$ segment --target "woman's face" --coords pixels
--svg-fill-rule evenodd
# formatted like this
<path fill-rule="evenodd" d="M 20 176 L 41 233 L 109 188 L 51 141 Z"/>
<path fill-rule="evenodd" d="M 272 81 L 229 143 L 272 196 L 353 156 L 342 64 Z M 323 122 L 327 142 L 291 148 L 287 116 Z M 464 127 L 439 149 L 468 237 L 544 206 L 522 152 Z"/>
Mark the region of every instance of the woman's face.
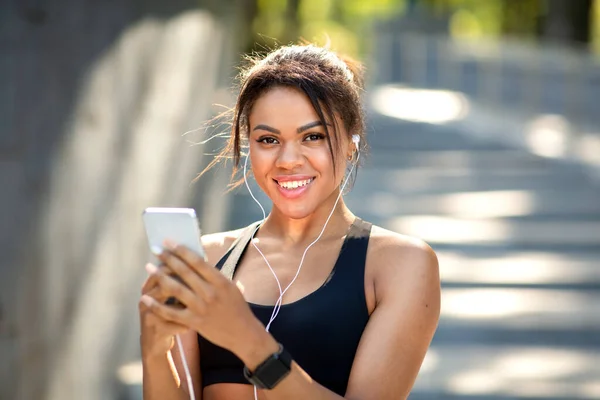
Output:
<path fill-rule="evenodd" d="M 335 176 L 329 147 L 325 131 L 308 97 L 301 91 L 293 88 L 279 87 L 270 90 L 261 96 L 255 103 L 249 116 L 249 141 L 252 170 L 257 183 L 270 198 L 277 209 L 286 216 L 296 219 L 307 217 L 318 209 L 320 205 L 337 196 L 345 165 L 347 153 L 341 152 L 336 156 L 337 163 Z M 342 123 L 338 121 L 339 136 L 342 143 L 342 150 L 351 147 Z M 329 132 L 333 133 L 333 127 L 328 126 Z"/>

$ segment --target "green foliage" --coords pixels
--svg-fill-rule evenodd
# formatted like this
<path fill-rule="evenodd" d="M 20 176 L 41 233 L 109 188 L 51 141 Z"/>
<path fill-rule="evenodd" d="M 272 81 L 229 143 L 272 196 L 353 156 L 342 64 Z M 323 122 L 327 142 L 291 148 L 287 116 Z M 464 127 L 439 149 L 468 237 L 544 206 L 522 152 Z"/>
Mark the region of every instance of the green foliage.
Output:
<path fill-rule="evenodd" d="M 257 14 L 253 26 L 257 43 L 271 45 L 275 42 L 296 42 L 302 39 L 322 44 L 329 43 L 333 49 L 355 56 L 363 55 L 370 40 L 370 26 L 376 20 L 395 18 L 402 16 L 410 5 L 415 5 L 437 16 L 443 16 L 449 18 L 450 34 L 455 37 L 470 38 L 509 36 L 517 36 L 521 38 L 534 38 L 538 35 L 540 21 L 546 11 L 547 2 L 543 0 L 257 0 Z M 600 0 L 595 0 L 592 34 L 592 44 L 600 50 Z M 297 4 L 297 9 L 290 11 L 290 5 Z"/>
<path fill-rule="evenodd" d="M 591 43 L 591 47 L 594 52 L 600 55 L 600 0 L 595 0 L 593 9 L 592 14 L 593 15 L 592 19 L 593 23 L 592 22 Z"/>
<path fill-rule="evenodd" d="M 407 0 L 299 0 L 296 12 L 292 12 L 288 9 L 290 0 L 257 0 L 258 12 L 253 26 L 259 46 L 264 45 L 271 46 L 275 43 L 294 41 L 289 35 L 289 26 L 297 26 L 299 35 L 295 41 L 302 39 L 322 44 L 330 43 L 332 48 L 355 57 L 363 53 L 368 42 L 370 24 L 376 19 L 383 19 L 397 16 L 404 11 Z M 298 21 L 289 21 L 290 17 L 295 17 Z"/>

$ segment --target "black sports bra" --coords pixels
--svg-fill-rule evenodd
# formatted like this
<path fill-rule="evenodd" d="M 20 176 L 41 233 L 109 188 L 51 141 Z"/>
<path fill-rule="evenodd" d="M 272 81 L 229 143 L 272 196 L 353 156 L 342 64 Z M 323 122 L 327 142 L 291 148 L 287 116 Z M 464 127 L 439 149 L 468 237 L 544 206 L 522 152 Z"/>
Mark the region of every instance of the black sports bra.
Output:
<path fill-rule="evenodd" d="M 361 337 L 369 318 L 364 287 L 365 263 L 371 225 L 356 217 L 343 243 L 339 256 L 329 277 L 320 288 L 297 301 L 282 305 L 277 318 L 270 327 L 270 332 L 291 354 L 295 361 L 318 383 L 340 395 L 345 394 L 354 357 Z M 243 363 L 232 353 L 198 336 L 200 351 L 200 363 L 202 378 L 202 387 L 218 383 L 233 383 L 250 384 L 243 376 Z M 248 303 L 255 315 L 265 326 L 270 319 L 273 307 Z M 216 267 L 221 269 L 232 252 L 231 250 L 220 260 Z M 237 244 L 247 248 L 249 241 Z"/>

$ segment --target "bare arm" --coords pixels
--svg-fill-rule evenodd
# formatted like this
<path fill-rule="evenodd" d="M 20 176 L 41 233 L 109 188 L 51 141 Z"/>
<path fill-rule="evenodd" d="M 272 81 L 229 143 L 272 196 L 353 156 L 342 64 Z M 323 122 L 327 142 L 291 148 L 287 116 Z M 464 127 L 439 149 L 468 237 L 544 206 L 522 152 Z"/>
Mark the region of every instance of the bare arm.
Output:
<path fill-rule="evenodd" d="M 360 400 L 391 400 L 406 399 L 413 385 L 438 323 L 440 307 L 440 284 L 437 258 L 429 246 L 419 241 L 391 236 L 379 241 L 369 253 L 373 255 L 371 261 L 377 268 L 375 283 L 377 305 L 361 338 L 351 373 L 345 399 Z M 273 389 L 262 393 L 266 400 L 297 399 L 333 400 L 342 398 L 311 379 L 295 362 L 290 374 Z M 276 349 L 277 345 L 272 337 L 264 336 L 257 340 L 252 353 L 238 355 L 251 370 Z"/>
<path fill-rule="evenodd" d="M 171 353 L 159 358 L 143 360 L 143 400 L 165 399 L 186 400 L 188 395 L 180 387 L 178 375 L 172 360 Z"/>
<path fill-rule="evenodd" d="M 166 399 L 183 400 L 190 400 L 190 390 L 181 354 L 175 338 L 170 352 L 154 355 L 143 355 L 143 390 L 144 400 L 162 400 Z M 188 330 L 180 334 L 182 345 L 196 400 L 202 400 L 200 360 L 197 332 Z M 221 257 L 239 232 L 236 231 L 204 236 L 202 240 L 209 262 L 216 263 Z M 159 331 L 163 330 L 162 334 L 156 331 L 151 333 L 163 337 L 170 325 L 165 325 L 165 321 L 155 321 L 158 317 L 148 314 L 143 320 L 149 326 Z M 152 282 L 146 284 L 143 293 L 152 286 Z M 151 332 L 151 328 L 146 328 Z"/>
<path fill-rule="evenodd" d="M 197 333 L 193 331 L 189 331 L 189 332 L 180 336 L 185 355 L 186 360 L 192 383 L 196 400 L 202 400 L 200 361 L 200 353 L 198 343 L 198 337 Z M 176 344 L 171 351 L 173 358 L 173 362 L 177 372 L 180 382 L 180 387 L 185 393 L 184 399 L 189 399 L 190 388 L 189 388 L 181 355 L 179 351 L 179 347 Z"/>
<path fill-rule="evenodd" d="M 377 262 L 381 268 L 378 272 L 376 280 L 376 292 L 377 304 L 362 337 L 353 366 L 347 391 L 346 398 L 354 400 L 373 399 L 389 400 L 406 399 L 410 393 L 438 324 L 440 309 L 440 283 L 437 257 L 427 244 L 416 242 L 408 246 L 395 247 L 384 245 L 382 251 L 373 253 L 378 257 Z"/>
<path fill-rule="evenodd" d="M 186 400 L 190 399 L 190 393 L 184 368 L 177 343 L 175 343 L 171 351 L 165 354 L 149 355 L 145 355 L 142 360 L 143 366 L 143 396 L 144 400 L 162 400 L 166 399 L 181 400 Z M 191 330 L 180 335 L 196 399 L 201 400 L 201 381 L 199 363 L 199 351 L 197 341 L 197 334 Z"/>

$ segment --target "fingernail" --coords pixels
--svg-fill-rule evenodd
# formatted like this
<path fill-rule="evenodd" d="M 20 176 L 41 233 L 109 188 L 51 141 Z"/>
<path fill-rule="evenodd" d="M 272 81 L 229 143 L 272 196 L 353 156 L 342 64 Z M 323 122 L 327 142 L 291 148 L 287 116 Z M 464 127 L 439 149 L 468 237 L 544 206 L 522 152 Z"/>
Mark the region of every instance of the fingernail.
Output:
<path fill-rule="evenodd" d="M 163 253 L 163 249 L 159 246 L 153 245 L 150 249 L 152 253 L 156 256 L 158 256 Z"/>
<path fill-rule="evenodd" d="M 150 306 L 152 304 L 152 300 L 149 296 L 145 295 L 144 294 L 141 298 L 141 300 L 146 306 Z"/>
<path fill-rule="evenodd" d="M 147 263 L 145 266 L 145 268 L 148 274 L 151 274 L 155 273 L 158 269 L 155 265 L 151 263 Z"/>
<path fill-rule="evenodd" d="M 173 251 L 176 249 L 177 245 L 176 243 L 169 239 L 165 239 L 163 242 L 163 246 L 169 250 Z"/>

